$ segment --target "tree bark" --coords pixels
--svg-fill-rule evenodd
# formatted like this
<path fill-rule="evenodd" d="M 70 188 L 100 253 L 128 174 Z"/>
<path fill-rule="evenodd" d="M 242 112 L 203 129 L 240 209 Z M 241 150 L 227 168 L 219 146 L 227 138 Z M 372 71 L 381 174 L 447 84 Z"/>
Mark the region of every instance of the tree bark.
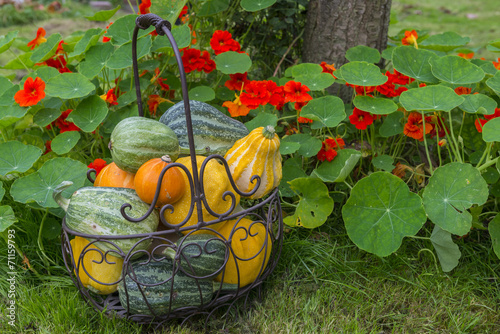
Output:
<path fill-rule="evenodd" d="M 392 0 L 310 0 L 304 34 L 303 53 L 303 62 L 318 63 L 324 61 L 329 64 L 334 64 L 337 69 L 347 62 L 345 55 L 349 48 L 359 45 L 364 45 L 377 49 L 381 52 L 386 48 L 391 5 Z M 337 95 L 346 102 L 350 101 L 353 89 L 336 84 L 328 89 L 330 93 Z"/>

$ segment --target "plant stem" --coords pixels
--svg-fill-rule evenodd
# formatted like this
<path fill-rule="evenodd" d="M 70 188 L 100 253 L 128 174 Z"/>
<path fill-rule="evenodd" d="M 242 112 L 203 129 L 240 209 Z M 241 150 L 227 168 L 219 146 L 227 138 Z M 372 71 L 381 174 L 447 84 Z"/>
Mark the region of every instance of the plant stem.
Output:
<path fill-rule="evenodd" d="M 500 158 L 500 157 L 496 157 L 495 159 L 490 160 L 486 162 L 482 165 L 480 167 L 476 167 L 478 171 L 481 171 L 489 167 L 490 166 L 495 164 Z"/>
<path fill-rule="evenodd" d="M 493 143 L 488 143 L 486 148 L 483 153 L 479 161 L 476 166 L 477 169 L 480 165 L 481 166 L 483 160 L 489 155 L 492 144 Z M 487 161 L 489 161 L 488 158 Z"/>
<path fill-rule="evenodd" d="M 454 135 L 453 128 L 451 112 L 450 110 L 449 122 L 450 124 L 450 134 L 453 141 L 455 147 L 454 150 L 455 155 L 459 162 L 463 162 L 462 157 L 461 158 L 459 147 L 456 139 Z M 455 151 L 456 149 L 456 153 Z"/>
<path fill-rule="evenodd" d="M 425 116 L 423 111 L 421 111 L 423 124 L 423 131 L 424 135 L 423 136 L 425 149 L 431 176 L 433 173 L 433 169 L 432 160 L 431 160 L 429 151 L 426 138 L 426 129 Z"/>
<path fill-rule="evenodd" d="M 9 49 L 9 50 L 14 56 L 25 68 L 28 72 L 31 72 L 31 68 L 30 70 L 27 66 L 13 51 Z"/>

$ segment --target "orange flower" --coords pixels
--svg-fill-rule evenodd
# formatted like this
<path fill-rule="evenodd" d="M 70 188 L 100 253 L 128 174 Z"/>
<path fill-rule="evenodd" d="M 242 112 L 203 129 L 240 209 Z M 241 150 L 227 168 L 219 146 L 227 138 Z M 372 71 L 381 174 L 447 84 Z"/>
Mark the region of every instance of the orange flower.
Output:
<path fill-rule="evenodd" d="M 162 90 L 168 91 L 170 89 L 169 85 L 164 82 L 168 80 L 165 78 L 161 78 L 160 75 L 161 74 L 159 68 L 156 68 L 154 72 L 155 72 L 155 74 L 151 80 L 151 83 L 155 83 L 159 85 L 160 86 Z"/>
<path fill-rule="evenodd" d="M 408 120 L 404 127 L 404 134 L 412 138 L 422 141 L 424 136 L 422 115 L 417 112 L 413 112 L 408 116 Z M 425 128 L 425 135 L 431 132 L 433 128 L 432 124 L 429 123 L 430 119 L 426 116 L 425 123 L 426 121 Z"/>
<path fill-rule="evenodd" d="M 497 70 L 500 70 L 500 58 L 498 58 L 496 63 L 495 61 L 492 62 L 494 66 Z"/>
<path fill-rule="evenodd" d="M 405 35 L 403 39 L 402 40 L 402 44 L 405 45 L 412 45 L 412 44 L 416 47 L 414 48 L 418 48 L 417 42 L 418 36 L 417 32 L 414 30 L 410 31 L 405 31 Z"/>
<path fill-rule="evenodd" d="M 152 115 L 156 116 L 157 109 L 160 103 L 167 102 L 173 103 L 173 102 L 167 99 L 163 98 L 158 95 L 150 95 L 149 97 L 148 104 L 149 110 Z"/>
<path fill-rule="evenodd" d="M 466 59 L 472 59 L 474 55 L 474 52 L 469 52 L 471 53 L 458 53 L 458 56 L 463 58 Z"/>
<path fill-rule="evenodd" d="M 108 91 L 107 93 L 100 96 L 101 100 L 102 99 L 110 105 L 118 105 L 117 98 L 114 91 L 114 88 L 113 88 L 109 90 Z"/>
<path fill-rule="evenodd" d="M 46 96 L 44 91 L 45 87 L 45 83 L 40 77 L 36 77 L 34 81 L 32 77 L 28 77 L 24 84 L 24 89 L 18 91 L 14 96 L 15 101 L 22 107 L 32 106 L 37 104 L 41 100 Z"/>
<path fill-rule="evenodd" d="M 223 106 L 227 108 L 229 112 L 232 117 L 243 116 L 249 115 L 248 114 L 251 109 L 241 103 L 239 96 L 235 94 L 236 99 L 233 101 L 227 101 L 223 103 Z"/>
<path fill-rule="evenodd" d="M 151 1 L 152 0 L 142 0 L 139 6 L 139 13 L 137 14 L 146 14 L 150 13 Z"/>
<path fill-rule="evenodd" d="M 455 89 L 455 93 L 458 95 L 466 95 L 471 93 L 471 88 L 460 86 L 456 88 Z"/>
<path fill-rule="evenodd" d="M 285 103 L 290 102 L 305 102 L 313 99 L 312 98 L 307 92 L 311 90 L 307 87 L 307 86 L 295 81 L 288 81 L 284 86 L 285 99 Z"/>
<path fill-rule="evenodd" d="M 38 27 L 36 38 L 31 41 L 26 45 L 30 47 L 31 51 L 32 50 L 37 46 L 47 41 L 44 37 L 46 34 L 46 32 L 44 28 L 40 27 L 39 29 Z"/>
<path fill-rule="evenodd" d="M 334 71 L 336 71 L 336 69 L 333 64 L 330 65 L 323 61 L 323 62 L 320 63 L 320 65 L 322 68 L 322 72 L 327 73 L 329 73 L 336 78 L 333 74 Z"/>

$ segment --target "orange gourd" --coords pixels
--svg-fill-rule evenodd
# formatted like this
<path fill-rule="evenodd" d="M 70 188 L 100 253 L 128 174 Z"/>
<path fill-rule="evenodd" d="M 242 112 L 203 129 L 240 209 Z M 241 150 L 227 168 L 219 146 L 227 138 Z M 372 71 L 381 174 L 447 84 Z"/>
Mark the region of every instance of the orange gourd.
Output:
<path fill-rule="evenodd" d="M 135 175 L 134 186 L 138 196 L 145 202 L 149 204 L 153 202 L 158 182 L 161 172 L 168 164 L 172 162 L 169 156 L 167 155 L 162 157 L 149 160 L 141 166 Z M 175 167 L 167 170 L 163 177 L 159 196 L 157 201 L 156 206 L 160 207 L 165 205 L 174 203 L 182 197 L 186 189 L 185 182 L 182 173 L 179 168 Z"/>
<path fill-rule="evenodd" d="M 97 177 L 94 183 L 94 186 L 105 187 L 114 187 L 127 188 L 134 189 L 134 174 L 122 170 L 113 162 L 104 168 L 103 168 Z"/>

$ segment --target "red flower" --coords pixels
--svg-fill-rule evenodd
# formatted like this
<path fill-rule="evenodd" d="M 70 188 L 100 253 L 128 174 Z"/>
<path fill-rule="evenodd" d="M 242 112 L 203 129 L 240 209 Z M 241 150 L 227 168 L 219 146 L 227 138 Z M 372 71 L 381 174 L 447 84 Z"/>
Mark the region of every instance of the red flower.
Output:
<path fill-rule="evenodd" d="M 405 35 L 402 40 L 402 44 L 405 45 L 414 45 L 417 49 L 418 47 L 417 43 L 418 35 L 415 30 L 411 30 L 413 31 L 405 31 Z"/>
<path fill-rule="evenodd" d="M 373 115 L 367 112 L 361 110 L 357 108 L 353 108 L 353 114 L 349 116 L 349 121 L 350 119 L 351 124 L 355 125 L 356 128 L 360 130 L 364 130 L 370 125 L 373 123 L 374 119 Z"/>
<path fill-rule="evenodd" d="M 245 85 L 245 92 L 241 92 L 240 99 L 241 103 L 245 105 L 252 110 L 257 108 L 261 105 L 265 105 L 269 102 L 271 95 L 268 89 L 267 85 L 267 81 L 251 81 Z"/>
<path fill-rule="evenodd" d="M 23 89 L 18 91 L 14 96 L 14 100 L 22 107 L 32 106 L 35 105 L 45 97 L 45 93 L 44 91 L 45 87 L 45 83 L 40 77 L 36 77 L 34 81 L 32 77 L 28 77 L 24 83 Z"/>
<path fill-rule="evenodd" d="M 103 168 L 107 166 L 107 162 L 104 160 L 99 158 L 95 160 L 87 166 L 89 167 L 87 168 L 94 169 L 96 172 L 95 176 L 96 176 L 100 173 Z"/>
<path fill-rule="evenodd" d="M 322 68 L 322 72 L 327 73 L 329 73 L 336 78 L 333 73 L 336 69 L 333 64 L 330 65 L 323 61 L 320 65 Z"/>
<path fill-rule="evenodd" d="M 227 80 L 224 85 L 229 89 L 232 90 L 238 90 L 238 91 L 242 90 L 242 86 L 243 86 L 250 82 L 247 78 L 247 72 L 243 73 L 240 73 L 230 74 L 230 80 Z"/>
<path fill-rule="evenodd" d="M 490 115 L 484 115 L 484 118 L 486 119 L 476 119 L 475 124 L 477 131 L 481 133 L 484 125 L 485 124 L 490 120 L 495 118 L 500 117 L 500 108 L 495 108 L 495 110 L 494 114 Z"/>
<path fill-rule="evenodd" d="M 446 127 L 444 118 L 440 116 L 431 116 L 430 118 L 426 116 L 426 123 L 428 122 L 433 125 L 433 127 L 430 133 L 430 137 L 433 138 L 438 134 L 439 138 L 444 138 L 446 134 L 448 128 Z M 426 128 L 427 128 L 427 124 L 426 124 Z"/>
<path fill-rule="evenodd" d="M 148 101 L 148 106 L 149 110 L 152 115 L 156 116 L 158 105 L 164 102 L 168 102 L 172 103 L 170 100 L 166 99 L 163 98 L 158 95 L 150 95 Z"/>
<path fill-rule="evenodd" d="M 117 97 L 115 94 L 114 88 L 110 89 L 109 89 L 107 93 L 100 96 L 101 98 L 102 99 L 110 105 L 118 105 L 117 98 Z"/>
<path fill-rule="evenodd" d="M 50 127 L 55 124 L 55 126 L 59 128 L 60 129 L 60 133 L 68 132 L 69 131 L 80 131 L 80 128 L 75 125 L 74 123 L 66 121 L 67 116 L 74 110 L 70 109 L 68 109 L 65 111 L 53 122 L 47 127 Z"/>
<path fill-rule="evenodd" d="M 103 37 L 102 41 L 105 43 L 110 41 L 111 39 L 111 38 L 104 36 Z M 106 27 L 105 33 L 107 33 L 107 31 L 109 28 L 113 23 L 114 22 L 110 22 Z"/>
<path fill-rule="evenodd" d="M 279 86 L 274 82 L 269 80 L 267 84 L 268 89 L 271 94 L 269 101 L 270 104 L 274 106 L 278 110 L 282 110 L 283 107 L 285 103 L 285 99 L 284 88 L 283 86 Z"/>
<path fill-rule="evenodd" d="M 457 95 L 466 95 L 471 93 L 471 88 L 461 86 L 456 88 L 454 90 Z"/>
<path fill-rule="evenodd" d="M 195 70 L 202 72 L 208 73 L 214 70 L 216 66 L 214 61 L 210 59 L 210 54 L 206 51 L 201 52 L 200 50 L 192 48 L 185 48 L 181 50 L 182 54 L 182 59 L 184 68 L 186 73 L 189 73 Z"/>
<path fill-rule="evenodd" d="M 408 120 L 404 127 L 404 134 L 412 138 L 422 141 L 424 136 L 423 125 L 422 115 L 417 112 L 413 112 L 408 116 Z M 432 131 L 433 127 L 430 123 L 430 118 L 426 117 L 425 122 L 426 122 L 425 127 L 425 134 L 429 134 Z"/>
<path fill-rule="evenodd" d="M 472 59 L 474 55 L 474 52 L 470 52 L 472 53 L 458 53 L 458 56 L 463 58 L 466 59 Z"/>
<path fill-rule="evenodd" d="M 359 86 L 346 83 L 346 86 L 350 86 L 355 89 L 356 95 L 368 95 L 375 91 L 377 86 Z"/>
<path fill-rule="evenodd" d="M 326 140 L 322 142 L 322 147 L 318 153 L 317 156 L 318 160 L 322 161 L 326 160 L 328 161 L 332 161 L 337 155 L 337 149 L 342 149 L 345 147 L 345 143 L 342 138 L 327 138 Z"/>
<path fill-rule="evenodd" d="M 36 47 L 45 42 L 46 42 L 46 39 L 44 37 L 46 34 L 46 32 L 44 28 L 40 27 L 39 29 L 38 27 L 37 33 L 35 38 L 26 45 L 30 47 L 31 51 L 32 50 Z"/>
<path fill-rule="evenodd" d="M 160 86 L 162 90 L 168 91 L 170 89 L 169 85 L 164 82 L 168 80 L 166 78 L 162 78 L 158 75 L 160 75 L 160 71 L 159 68 L 156 68 L 155 71 L 155 75 L 151 80 L 151 82 L 154 82 Z"/>
<path fill-rule="evenodd" d="M 229 51 L 233 51 L 238 52 L 241 50 L 241 46 L 237 41 L 233 39 L 231 33 L 227 32 L 229 31 L 216 30 L 212 36 L 210 40 L 210 45 L 216 55 Z"/>
<path fill-rule="evenodd" d="M 151 1 L 152 0 L 142 0 L 139 6 L 139 13 L 137 14 L 146 14 L 150 13 Z"/>
<path fill-rule="evenodd" d="M 500 70 L 500 58 L 498 58 L 496 63 L 495 61 L 492 62 L 494 66 L 497 70 Z"/>
<path fill-rule="evenodd" d="M 251 109 L 241 103 L 240 98 L 236 93 L 235 95 L 236 99 L 233 101 L 227 101 L 223 103 L 223 106 L 227 108 L 229 112 L 232 117 L 244 116 L 248 115 L 248 114 Z"/>
<path fill-rule="evenodd" d="M 49 140 L 45 142 L 45 147 L 46 149 L 44 153 L 43 153 L 44 155 L 47 154 L 52 151 L 51 146 L 51 140 Z"/>
<path fill-rule="evenodd" d="M 188 12 L 188 7 L 186 4 L 182 9 L 178 17 L 183 24 L 187 21 L 189 17 Z"/>
<path fill-rule="evenodd" d="M 303 85 L 299 82 L 293 81 L 288 81 L 284 86 L 285 99 L 285 103 L 290 102 L 305 102 L 311 100 L 312 100 L 312 98 L 307 92 L 311 90 L 305 85 Z"/>
<path fill-rule="evenodd" d="M 201 59 L 204 61 L 204 65 L 199 69 L 197 70 L 199 71 L 203 70 L 205 73 L 209 73 L 215 70 L 216 66 L 215 62 L 212 60 L 211 60 L 209 52 L 205 50 L 206 51 L 203 51 L 201 55 Z"/>

